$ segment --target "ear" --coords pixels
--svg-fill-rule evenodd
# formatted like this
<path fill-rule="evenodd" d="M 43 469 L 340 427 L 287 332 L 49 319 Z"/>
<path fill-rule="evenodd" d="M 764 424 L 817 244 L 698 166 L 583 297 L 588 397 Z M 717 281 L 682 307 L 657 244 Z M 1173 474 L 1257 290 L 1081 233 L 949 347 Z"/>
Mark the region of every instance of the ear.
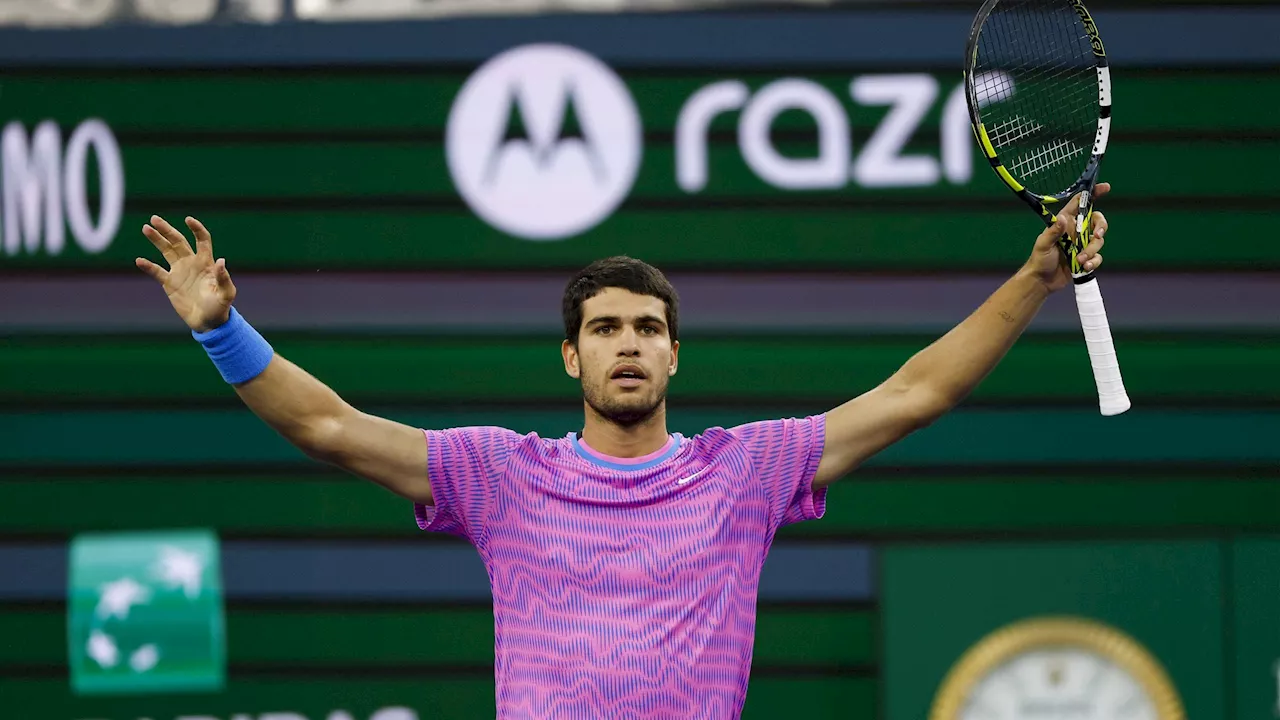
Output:
<path fill-rule="evenodd" d="M 566 373 L 571 377 L 576 379 L 580 377 L 580 369 L 578 352 L 575 346 L 566 339 L 562 344 L 562 356 Z"/>
<path fill-rule="evenodd" d="M 676 374 L 678 367 L 678 360 L 679 342 L 677 341 L 672 344 L 672 348 L 669 365 L 669 369 L 668 373 L 670 377 Z"/>

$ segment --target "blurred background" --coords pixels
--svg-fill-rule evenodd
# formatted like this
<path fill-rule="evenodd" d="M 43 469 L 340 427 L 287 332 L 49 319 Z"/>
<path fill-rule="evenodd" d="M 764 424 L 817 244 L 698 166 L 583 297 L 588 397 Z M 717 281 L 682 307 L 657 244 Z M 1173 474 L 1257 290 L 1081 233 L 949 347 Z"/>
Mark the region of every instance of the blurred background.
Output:
<path fill-rule="evenodd" d="M 976 152 L 960 95 L 961 55 L 977 1 L 785 2 L 657 0 L 0 0 L 0 718 L 18 720 L 396 720 L 494 717 L 493 621 L 487 575 L 472 547 L 418 531 L 408 502 L 303 457 L 243 408 L 133 257 L 160 258 L 139 231 L 152 213 L 206 222 L 239 290 L 237 307 L 279 350 L 363 409 L 426 428 L 490 423 L 556 437 L 581 427 L 580 390 L 561 370 L 559 296 L 570 273 L 603 255 L 629 254 L 662 267 L 682 294 L 682 362 L 668 399 L 671 430 L 693 435 L 710 426 L 821 412 L 872 387 L 979 305 L 1025 259 L 1040 222 L 1003 189 Z M 765 567 L 747 717 L 919 720 L 945 700 L 970 708 L 958 717 L 1241 720 L 1280 717 L 1280 242 L 1280 41 L 1280 6 L 1265 2 L 1090 2 L 1113 66 L 1115 122 L 1102 175 L 1115 189 L 1100 205 L 1112 223 L 1100 278 L 1133 410 L 1102 419 L 1071 293 L 1056 295 L 1007 358 L 960 409 L 879 456 L 830 491 L 827 517 L 783 530 Z"/>

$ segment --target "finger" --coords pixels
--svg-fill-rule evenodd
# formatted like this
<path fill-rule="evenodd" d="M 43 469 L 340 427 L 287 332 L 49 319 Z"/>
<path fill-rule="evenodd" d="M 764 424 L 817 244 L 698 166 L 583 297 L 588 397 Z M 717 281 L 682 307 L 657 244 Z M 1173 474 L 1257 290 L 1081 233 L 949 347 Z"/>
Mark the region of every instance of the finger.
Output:
<path fill-rule="evenodd" d="M 152 244 L 156 249 L 160 251 L 171 266 L 179 257 L 169 241 L 155 228 L 150 225 L 144 225 L 142 231 L 144 235 Z"/>
<path fill-rule="evenodd" d="M 135 265 L 142 271 L 162 284 L 167 280 L 169 273 L 159 266 L 143 258 L 140 257 L 135 259 Z"/>
<path fill-rule="evenodd" d="M 1079 210 L 1082 193 L 1077 193 L 1070 198 L 1064 207 L 1062 213 L 1074 216 Z M 1110 192 L 1112 186 L 1108 183 L 1097 183 L 1091 197 L 1091 205 Z"/>
<path fill-rule="evenodd" d="M 212 243 L 211 234 L 200 221 L 193 217 L 188 216 L 185 219 L 186 224 L 191 230 L 196 239 L 197 254 L 207 257 L 212 257 Z"/>
<path fill-rule="evenodd" d="M 1083 263 L 1088 259 L 1098 253 L 1105 243 L 1106 222 L 1101 213 L 1094 213 L 1095 221 L 1100 221 L 1100 225 L 1094 225 L 1092 229 L 1090 242 L 1078 255 L 1079 262 Z"/>
<path fill-rule="evenodd" d="M 1095 234 L 1093 241 L 1086 246 L 1082 254 L 1085 260 L 1086 259 L 1095 255 L 1100 251 L 1106 240 Z"/>
<path fill-rule="evenodd" d="M 1090 271 L 1095 270 L 1102 264 L 1103 256 L 1099 255 L 1095 255 L 1085 262 L 1084 262 L 1082 266 L 1085 271 Z"/>
<path fill-rule="evenodd" d="M 169 242 L 174 251 L 179 258 L 195 254 L 185 236 L 161 217 L 154 214 L 151 218 L 151 223 Z"/>
<path fill-rule="evenodd" d="M 1100 211 L 1095 211 L 1091 218 L 1092 234 L 1094 238 L 1101 238 L 1106 234 L 1109 224 L 1104 214 Z"/>

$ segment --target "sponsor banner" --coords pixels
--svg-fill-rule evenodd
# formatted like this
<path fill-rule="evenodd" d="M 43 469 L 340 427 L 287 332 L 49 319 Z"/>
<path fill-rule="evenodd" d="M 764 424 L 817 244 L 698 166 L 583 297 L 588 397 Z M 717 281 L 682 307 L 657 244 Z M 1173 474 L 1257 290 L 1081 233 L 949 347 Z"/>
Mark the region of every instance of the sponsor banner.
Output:
<path fill-rule="evenodd" d="M 468 71 L 333 73 L 314 69 L 268 76 L 215 70 L 171 73 L 17 72 L 7 79 L 0 175 L 0 268 L 108 267 L 131 273 L 134 256 L 153 252 L 137 230 L 153 214 L 201 217 L 232 269 L 576 268 L 600 256 L 625 253 L 675 268 L 1010 269 L 1021 263 L 1039 226 L 984 166 L 973 141 L 959 79 L 954 74 L 912 71 L 700 72 L 677 74 L 616 68 L 575 45 L 541 43 L 511 47 Z M 1168 252 L 1159 218 L 1192 188 L 1202 217 L 1221 234 L 1198 261 L 1200 269 L 1280 266 L 1280 249 L 1248 240 L 1274 221 L 1266 208 L 1280 191 L 1280 179 L 1252 160 L 1280 149 L 1280 137 L 1273 137 L 1275 102 L 1256 101 L 1243 108 L 1231 99 L 1280 82 L 1253 76 L 1136 76 L 1125 85 L 1128 113 L 1103 173 L 1126 192 L 1113 201 L 1134 220 L 1126 237 L 1130 267 L 1183 267 L 1184 259 Z M 1223 101 L 1189 119 L 1169 102 L 1194 87 Z M 167 97 L 169 108 L 156 109 L 153 97 Z"/>
<path fill-rule="evenodd" d="M 225 638 L 218 539 L 210 530 L 88 534 L 76 536 L 70 546 L 67 636 L 72 691 L 81 695 L 159 693 L 220 690 L 225 680 Z"/>

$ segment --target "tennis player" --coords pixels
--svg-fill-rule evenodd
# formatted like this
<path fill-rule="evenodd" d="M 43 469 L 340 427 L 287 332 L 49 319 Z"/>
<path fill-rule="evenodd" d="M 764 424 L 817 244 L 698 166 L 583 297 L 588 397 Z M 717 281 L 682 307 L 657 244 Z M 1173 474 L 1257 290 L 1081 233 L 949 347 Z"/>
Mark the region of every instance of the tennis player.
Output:
<path fill-rule="evenodd" d="M 220 374 L 253 412 L 306 455 L 381 485 L 411 502 L 418 528 L 463 537 L 478 550 L 491 579 L 495 624 L 496 705 L 499 718 L 738 718 L 747 695 L 759 575 L 776 532 L 785 525 L 824 516 L 827 486 L 879 451 L 951 410 L 990 372 L 1031 321 L 1049 294 L 1072 283 L 1056 244 L 1075 212 L 1073 200 L 1056 225 L 1039 236 L 1027 262 L 962 323 L 913 357 L 881 385 L 827 412 L 806 417 L 771 419 L 686 437 L 667 430 L 665 396 L 680 355 L 677 293 L 657 269 L 624 256 L 595 262 L 569 279 L 563 298 L 563 369 L 581 385 L 585 416 L 580 430 L 550 439 L 493 426 L 423 430 L 364 413 L 274 350 L 232 306 L 237 293 L 222 257 L 215 260 L 210 232 L 194 217 L 184 220 L 196 240 L 194 251 L 182 233 L 158 216 L 142 229 L 170 269 L 138 257 L 136 266 L 158 281 Z M 1089 269 L 1099 267 L 1107 220 L 1096 212 L 1095 234 L 1080 260 Z"/>

